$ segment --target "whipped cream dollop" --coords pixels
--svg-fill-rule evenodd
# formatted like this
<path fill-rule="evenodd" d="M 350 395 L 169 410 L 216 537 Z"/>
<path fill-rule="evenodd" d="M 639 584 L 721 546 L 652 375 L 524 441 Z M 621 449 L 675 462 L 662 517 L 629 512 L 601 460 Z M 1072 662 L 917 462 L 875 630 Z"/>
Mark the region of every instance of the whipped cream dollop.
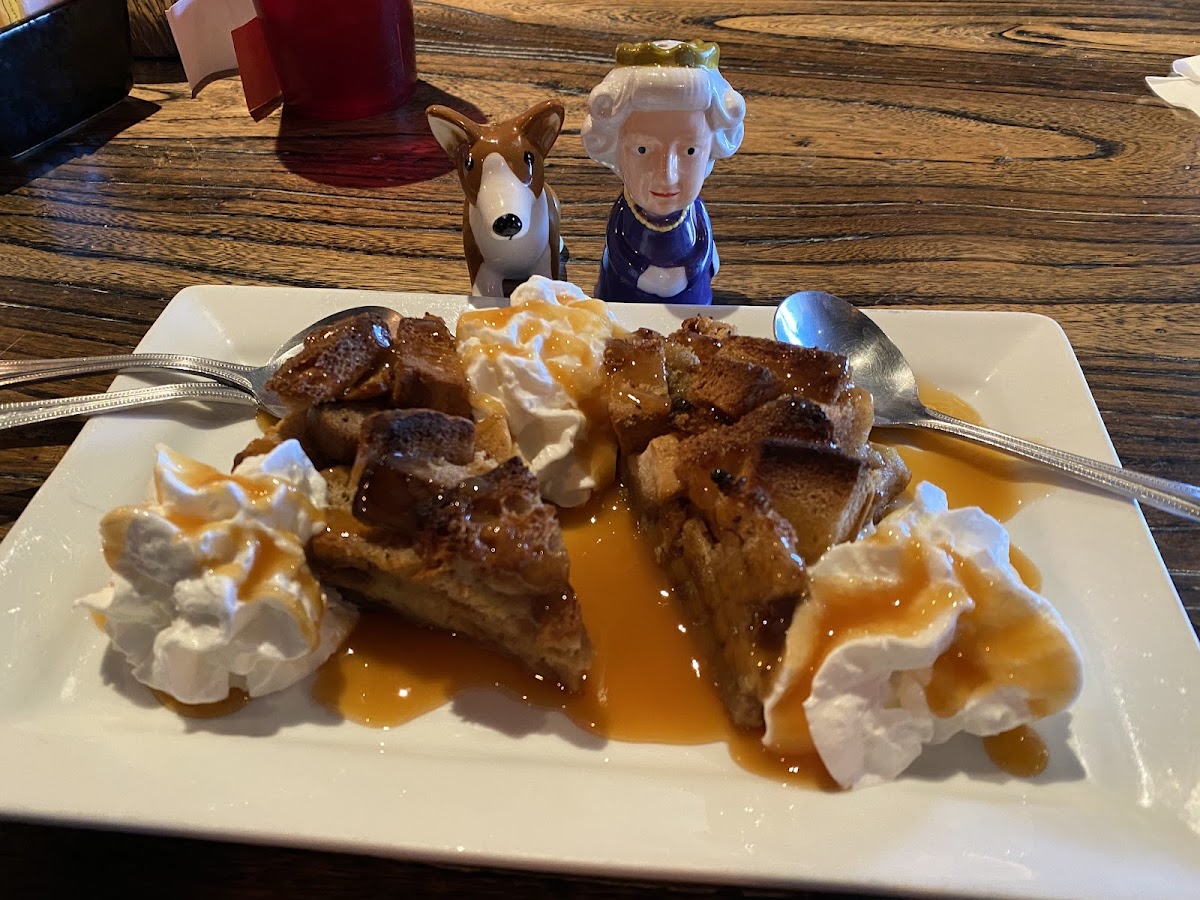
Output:
<path fill-rule="evenodd" d="M 354 624 L 356 612 L 317 582 L 307 565 L 304 548 L 309 539 L 324 528 L 326 484 L 296 441 L 290 439 L 263 456 L 247 458 L 229 475 L 159 445 L 148 503 L 115 508 L 101 519 L 102 550 L 113 573 L 112 584 L 78 602 L 100 615 L 113 646 L 127 659 L 137 680 L 188 705 L 223 701 L 235 687 L 254 697 L 280 690 L 309 675 L 334 652 Z"/>
<path fill-rule="evenodd" d="M 615 477 L 616 445 L 600 396 L 605 348 L 616 323 L 603 301 L 589 298 L 573 284 L 535 276 L 515 289 L 508 308 L 467 311 L 460 317 L 456 330 L 458 351 L 472 392 L 471 400 L 477 422 L 496 415 L 506 420 L 517 451 L 537 477 L 545 499 L 568 508 L 586 502 L 593 492 L 609 485 Z"/>
<path fill-rule="evenodd" d="M 1009 535 L 1000 523 L 977 508 L 948 509 L 944 491 L 922 482 L 909 506 L 887 516 L 871 536 L 832 548 L 809 570 L 811 599 L 798 608 L 787 635 L 782 665 L 765 706 L 765 745 L 782 754 L 817 753 L 834 779 L 844 787 L 863 787 L 891 780 L 904 771 L 927 746 L 944 742 L 960 731 L 985 737 L 1003 733 L 1065 709 L 1079 695 L 1082 665 L 1077 647 L 1051 603 L 1025 585 L 1009 561 Z"/>

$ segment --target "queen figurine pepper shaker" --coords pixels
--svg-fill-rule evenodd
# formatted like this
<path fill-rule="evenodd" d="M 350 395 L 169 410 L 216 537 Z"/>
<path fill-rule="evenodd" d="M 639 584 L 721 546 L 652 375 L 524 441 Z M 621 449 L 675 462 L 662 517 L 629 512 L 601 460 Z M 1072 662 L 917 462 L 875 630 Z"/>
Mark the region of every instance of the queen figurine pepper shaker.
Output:
<path fill-rule="evenodd" d="M 720 267 L 710 221 L 699 192 L 716 159 L 732 156 L 740 146 L 744 131 L 745 102 L 718 70 L 719 46 L 706 42 L 653 41 L 618 46 L 615 67 L 591 93 L 581 133 L 584 148 L 592 159 L 612 169 L 624 182 L 624 191 L 612 208 L 595 296 L 609 301 L 705 304 L 711 303 L 711 279 Z"/>

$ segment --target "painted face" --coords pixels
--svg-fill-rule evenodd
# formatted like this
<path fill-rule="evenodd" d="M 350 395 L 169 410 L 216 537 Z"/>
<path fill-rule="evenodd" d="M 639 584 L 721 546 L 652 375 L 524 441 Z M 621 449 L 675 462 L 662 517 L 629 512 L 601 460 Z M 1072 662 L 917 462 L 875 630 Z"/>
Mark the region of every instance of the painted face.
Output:
<path fill-rule="evenodd" d="M 698 197 L 708 168 L 712 136 L 704 111 L 657 111 L 639 110 L 631 113 L 622 125 L 620 133 L 619 166 L 627 194 L 639 207 L 656 216 L 664 217 L 685 209 Z"/>

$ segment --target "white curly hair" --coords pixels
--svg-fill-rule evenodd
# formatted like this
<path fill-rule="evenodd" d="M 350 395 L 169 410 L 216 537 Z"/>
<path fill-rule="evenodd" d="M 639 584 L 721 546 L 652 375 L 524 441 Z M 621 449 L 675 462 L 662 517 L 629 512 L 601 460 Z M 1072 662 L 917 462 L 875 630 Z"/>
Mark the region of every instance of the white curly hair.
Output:
<path fill-rule="evenodd" d="M 627 117 L 635 110 L 668 111 L 704 111 L 713 135 L 707 174 L 711 173 L 713 160 L 732 156 L 741 145 L 744 134 L 745 101 L 716 68 L 672 66 L 629 65 L 615 67 L 589 95 L 588 112 L 581 128 L 583 146 L 590 157 L 620 175 L 618 156 L 620 130 Z"/>

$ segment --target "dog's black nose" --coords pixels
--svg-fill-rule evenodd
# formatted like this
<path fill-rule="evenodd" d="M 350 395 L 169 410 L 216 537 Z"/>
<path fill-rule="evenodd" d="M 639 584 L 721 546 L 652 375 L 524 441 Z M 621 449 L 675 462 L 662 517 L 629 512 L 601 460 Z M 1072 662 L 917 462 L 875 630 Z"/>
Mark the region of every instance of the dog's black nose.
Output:
<path fill-rule="evenodd" d="M 514 214 L 509 213 L 497 218 L 492 225 L 492 229 L 495 234 L 502 237 L 512 237 L 521 231 L 522 225 L 520 218 Z"/>

